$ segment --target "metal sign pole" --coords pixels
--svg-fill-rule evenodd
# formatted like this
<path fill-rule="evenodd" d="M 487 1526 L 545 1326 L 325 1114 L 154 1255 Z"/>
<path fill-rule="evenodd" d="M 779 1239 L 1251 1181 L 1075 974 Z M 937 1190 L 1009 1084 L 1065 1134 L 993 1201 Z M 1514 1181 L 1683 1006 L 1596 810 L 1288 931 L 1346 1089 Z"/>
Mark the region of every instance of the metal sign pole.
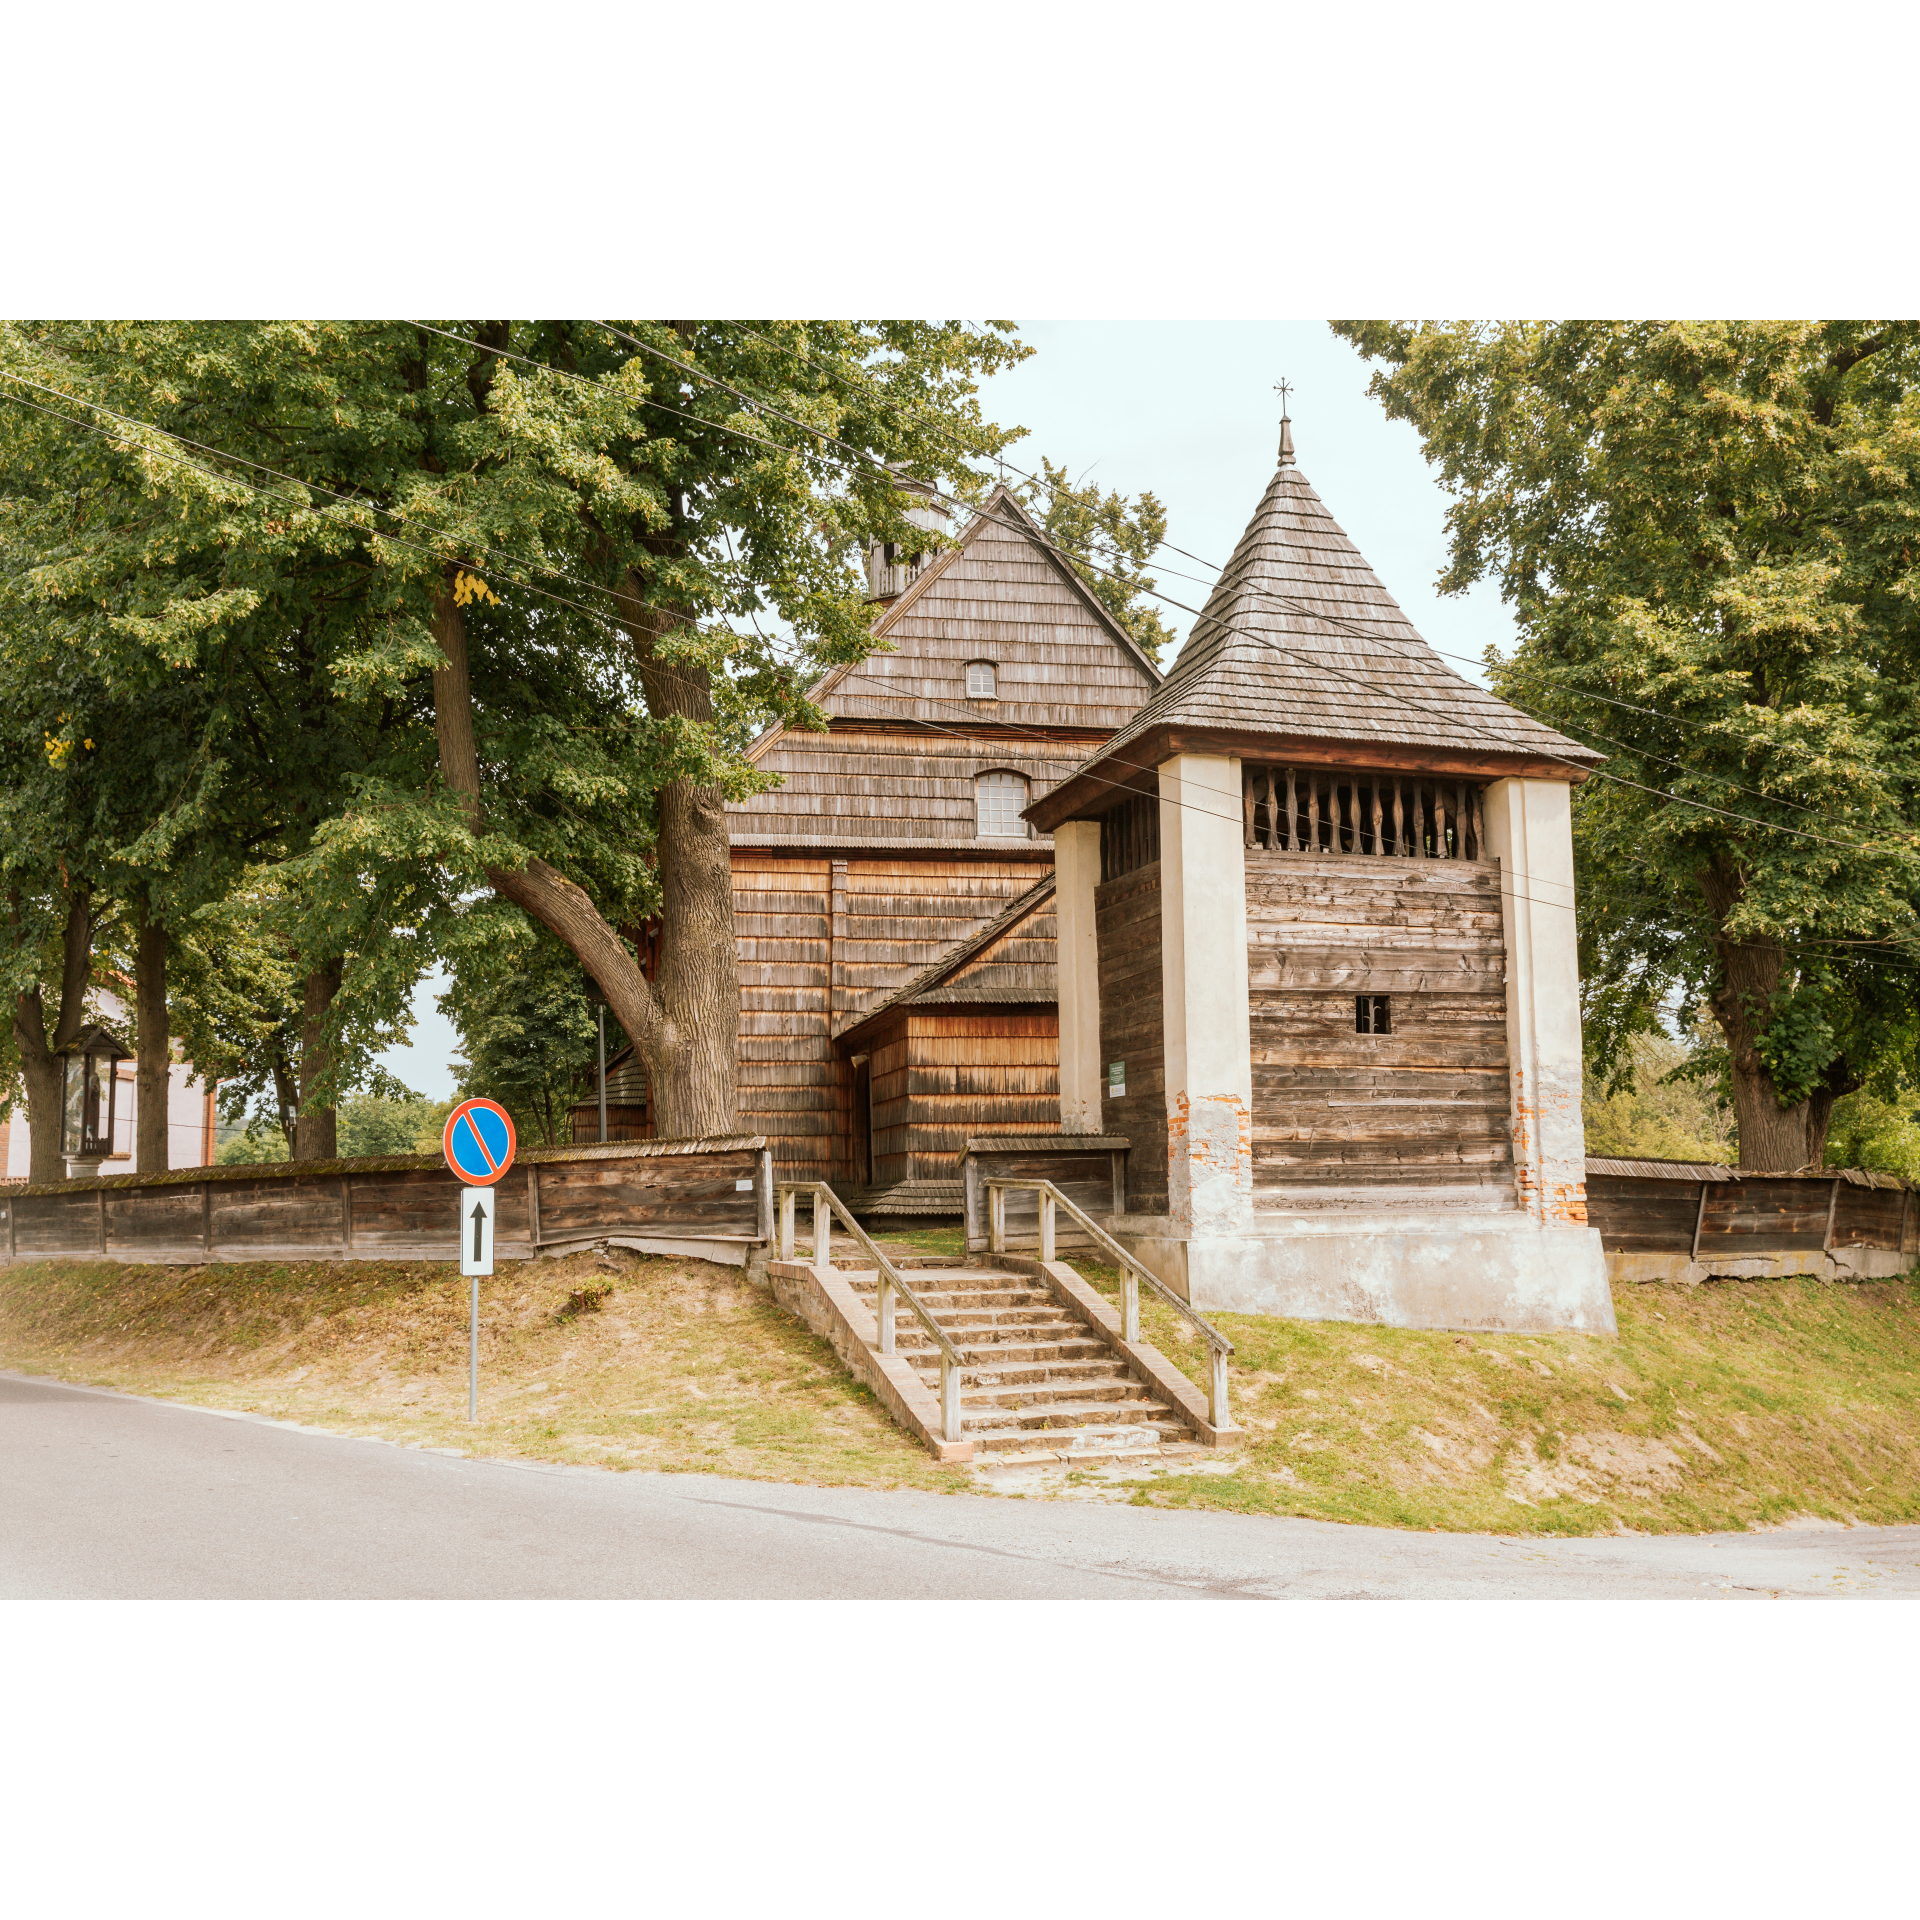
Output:
<path fill-rule="evenodd" d="M 460 1180 L 456 1246 L 460 1273 L 471 1276 L 469 1343 L 469 1422 L 477 1423 L 479 1340 L 480 1276 L 493 1273 L 497 1184 L 512 1167 L 517 1143 L 511 1118 L 506 1109 L 488 1098 L 471 1098 L 456 1106 L 444 1124 L 442 1144 L 447 1166 Z"/>

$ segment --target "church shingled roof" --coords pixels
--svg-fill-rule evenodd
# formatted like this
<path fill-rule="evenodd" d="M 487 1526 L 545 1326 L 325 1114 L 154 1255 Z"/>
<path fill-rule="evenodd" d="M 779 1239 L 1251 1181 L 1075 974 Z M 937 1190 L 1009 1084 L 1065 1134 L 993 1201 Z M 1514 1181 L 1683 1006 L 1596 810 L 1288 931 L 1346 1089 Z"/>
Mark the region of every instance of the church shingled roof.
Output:
<path fill-rule="evenodd" d="M 1090 768 L 1157 727 L 1193 728 L 1294 739 L 1556 758 L 1585 769 L 1604 757 L 1521 713 L 1451 669 L 1425 641 L 1291 459 L 1289 448 L 1162 687 L 1086 765 Z"/>

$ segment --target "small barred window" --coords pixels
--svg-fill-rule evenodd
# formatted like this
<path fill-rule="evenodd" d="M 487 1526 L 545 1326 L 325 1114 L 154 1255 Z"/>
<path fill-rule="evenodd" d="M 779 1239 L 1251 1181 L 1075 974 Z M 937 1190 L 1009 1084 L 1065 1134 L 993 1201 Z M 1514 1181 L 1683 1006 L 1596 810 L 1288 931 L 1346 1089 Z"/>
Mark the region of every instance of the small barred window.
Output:
<path fill-rule="evenodd" d="M 1390 1011 L 1390 996 L 1363 996 L 1356 997 L 1356 1032 L 1363 1034 L 1386 1034 L 1391 1032 Z"/>

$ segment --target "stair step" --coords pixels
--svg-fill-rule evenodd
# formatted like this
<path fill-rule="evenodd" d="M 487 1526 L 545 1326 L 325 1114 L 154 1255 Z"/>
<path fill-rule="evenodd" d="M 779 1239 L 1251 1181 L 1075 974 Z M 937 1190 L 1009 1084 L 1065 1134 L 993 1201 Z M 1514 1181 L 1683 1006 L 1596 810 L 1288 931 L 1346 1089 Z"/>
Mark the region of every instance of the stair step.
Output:
<path fill-rule="evenodd" d="M 1039 1358 L 1006 1362 L 995 1358 L 962 1364 L 962 1384 L 1009 1387 L 1025 1384 L 1042 1385 L 1073 1382 L 1130 1381 L 1125 1363 L 1109 1356 L 1058 1359 Z M 925 1363 L 927 1356 L 908 1356 L 918 1372 L 931 1383 L 938 1383 L 939 1365 Z"/>
<path fill-rule="evenodd" d="M 975 1442 L 976 1452 L 991 1454 L 996 1461 L 1031 1454 L 1047 1458 L 1059 1453 L 1098 1455 L 1157 1452 L 1159 1447 L 1178 1445 L 1187 1438 L 1187 1430 L 1169 1422 L 1146 1426 L 1136 1423 L 1053 1429 L 1011 1428 L 981 1431 L 969 1427 L 966 1434 Z"/>
<path fill-rule="evenodd" d="M 1031 1407 L 968 1406 L 963 1394 L 963 1430 L 976 1439 L 999 1431 L 1052 1429 L 1073 1427 L 1100 1428 L 1128 1425 L 1164 1424 L 1170 1431 L 1186 1431 L 1166 1404 L 1150 1397 L 1133 1400 L 1089 1400 Z"/>
<path fill-rule="evenodd" d="M 1020 1359 L 1041 1359 L 1043 1352 L 1063 1352 L 1069 1348 L 1082 1359 L 1099 1359 L 1115 1351 L 1101 1338 L 1072 1320 L 1055 1327 L 942 1327 L 948 1339 L 965 1355 L 980 1354 L 981 1366 L 997 1356 L 1011 1363 Z M 902 1354 L 938 1354 L 932 1337 L 918 1322 L 910 1332 L 896 1320 L 893 1324 L 893 1341 Z"/>
<path fill-rule="evenodd" d="M 970 1383 L 963 1378 L 961 1398 L 963 1414 L 978 1410 L 1078 1412 L 1081 1408 L 1142 1405 L 1166 1409 L 1140 1382 L 1111 1378 L 1075 1381 L 1006 1383 Z"/>
<path fill-rule="evenodd" d="M 954 1336 L 954 1344 L 961 1353 L 963 1367 L 997 1370 L 1020 1365 L 1093 1364 L 1113 1359 L 1111 1347 L 1097 1338 L 1071 1337 L 1026 1341 L 972 1342 Z M 909 1342 L 896 1333 L 896 1351 L 917 1369 L 938 1371 L 939 1351 L 924 1335 L 918 1342 Z"/>

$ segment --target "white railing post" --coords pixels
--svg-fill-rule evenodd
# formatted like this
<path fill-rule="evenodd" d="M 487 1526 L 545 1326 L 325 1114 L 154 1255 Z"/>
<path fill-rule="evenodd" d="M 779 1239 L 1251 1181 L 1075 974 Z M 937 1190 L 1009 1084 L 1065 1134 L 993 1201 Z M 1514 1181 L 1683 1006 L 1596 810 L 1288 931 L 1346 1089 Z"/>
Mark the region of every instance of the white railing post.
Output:
<path fill-rule="evenodd" d="M 1005 1252 L 1005 1189 L 995 1183 L 989 1187 L 989 1230 L 990 1250 L 996 1254 Z"/>
<path fill-rule="evenodd" d="M 1040 1260 L 1050 1263 L 1055 1260 L 1056 1222 L 1054 1197 L 1051 1192 L 1042 1191 L 1039 1195 L 1039 1220 Z"/>
<path fill-rule="evenodd" d="M 949 1442 L 958 1442 L 962 1437 L 960 1387 L 961 1383 L 961 1370 L 943 1353 L 941 1359 L 941 1402 L 943 1438 Z"/>
<path fill-rule="evenodd" d="M 831 1271 L 830 1241 L 832 1216 L 829 1203 L 824 1192 L 816 1187 L 813 1200 L 814 1266 L 817 1273 L 824 1275 Z"/>
<path fill-rule="evenodd" d="M 779 1235 L 779 1257 L 782 1262 L 792 1262 L 794 1255 L 797 1192 L 789 1185 L 783 1189 L 780 1196 Z"/>
<path fill-rule="evenodd" d="M 1226 1352 L 1215 1346 L 1211 1351 L 1211 1363 L 1209 1389 L 1209 1422 L 1218 1431 L 1228 1429 L 1231 1424 L 1228 1406 L 1228 1377 Z"/>
<path fill-rule="evenodd" d="M 878 1274 L 878 1307 L 880 1350 L 882 1354 L 892 1354 L 895 1350 L 895 1295 L 892 1283 L 885 1270 Z"/>
<path fill-rule="evenodd" d="M 1140 1336 L 1139 1327 L 1139 1284 L 1137 1274 L 1130 1268 L 1122 1268 L 1122 1338 L 1129 1344 L 1138 1344 Z"/>

